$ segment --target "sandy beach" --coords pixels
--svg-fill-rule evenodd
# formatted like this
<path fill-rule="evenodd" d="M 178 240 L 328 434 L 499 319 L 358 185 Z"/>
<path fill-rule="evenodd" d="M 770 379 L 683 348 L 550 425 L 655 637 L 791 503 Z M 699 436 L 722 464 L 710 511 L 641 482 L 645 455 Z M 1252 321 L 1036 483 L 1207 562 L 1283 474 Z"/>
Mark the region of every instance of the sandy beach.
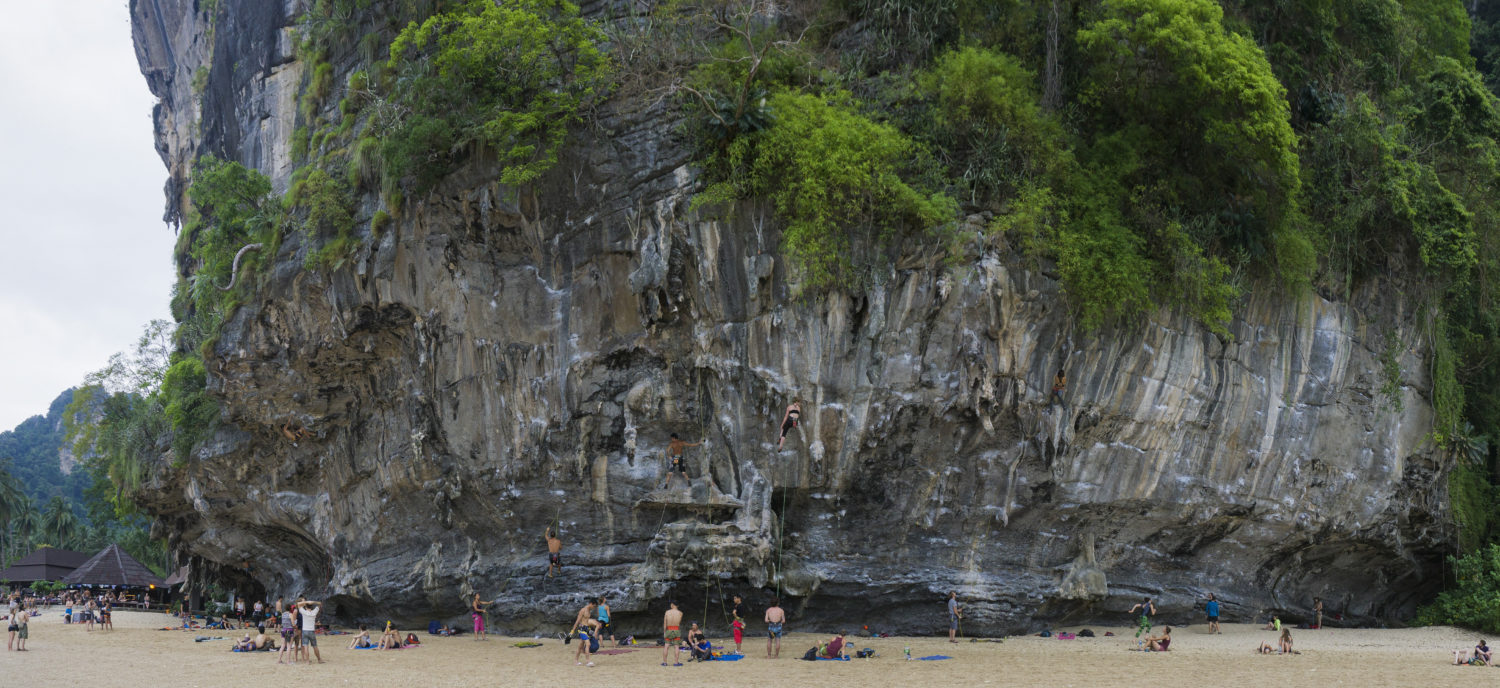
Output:
<path fill-rule="evenodd" d="M 803 662 L 798 657 L 821 636 L 794 633 L 785 640 L 780 660 L 766 660 L 764 637 L 747 637 L 745 660 L 662 667 L 660 648 L 639 645 L 633 653 L 595 657 L 596 667 L 574 666 L 575 646 L 543 638 L 543 647 L 522 650 L 511 645 L 521 639 L 496 637 L 482 643 L 468 636 L 441 638 L 420 633 L 422 648 L 389 652 L 347 650 L 348 635 L 320 638 L 325 665 L 278 666 L 275 653 L 231 653 L 229 649 L 237 632 L 158 631 L 169 619 L 164 614 L 116 612 L 115 630 L 107 632 L 62 624 L 56 609 L 31 623 L 30 652 L 0 654 L 0 671 L 6 686 L 147 686 L 200 687 L 313 685 L 404 686 L 786 686 L 1131 686 L 1176 685 L 1239 686 L 1457 686 L 1500 681 L 1500 668 L 1451 666 L 1451 650 L 1475 645 L 1475 634 L 1448 627 L 1386 630 L 1293 630 L 1298 656 L 1259 656 L 1252 651 L 1261 641 L 1274 642 L 1275 633 L 1246 625 L 1224 625 L 1222 634 L 1209 636 L 1205 625 L 1175 628 L 1172 653 L 1137 653 L 1131 631 L 1091 626 L 1101 637 L 1072 639 L 1009 637 L 1002 642 L 947 643 L 945 638 L 854 639 L 854 646 L 876 648 L 879 658 L 844 662 Z M 952 660 L 904 662 L 902 650 L 909 645 L 914 656 L 945 654 Z M 220 635 L 226 639 L 195 644 L 196 635 Z"/>

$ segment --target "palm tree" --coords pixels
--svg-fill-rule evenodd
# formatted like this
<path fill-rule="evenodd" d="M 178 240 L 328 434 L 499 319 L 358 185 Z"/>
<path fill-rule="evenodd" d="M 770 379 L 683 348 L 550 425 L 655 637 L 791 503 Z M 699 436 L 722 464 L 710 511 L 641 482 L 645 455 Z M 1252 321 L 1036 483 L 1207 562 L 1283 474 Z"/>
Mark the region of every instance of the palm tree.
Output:
<path fill-rule="evenodd" d="M 40 534 L 41 514 L 30 497 L 23 494 L 15 508 L 15 515 L 10 521 L 13 528 L 13 543 L 19 552 L 29 549 L 36 535 Z"/>
<path fill-rule="evenodd" d="M 60 496 L 54 496 L 48 503 L 42 516 L 42 529 L 53 542 L 59 547 L 68 547 L 78 533 L 80 522 L 66 501 Z"/>

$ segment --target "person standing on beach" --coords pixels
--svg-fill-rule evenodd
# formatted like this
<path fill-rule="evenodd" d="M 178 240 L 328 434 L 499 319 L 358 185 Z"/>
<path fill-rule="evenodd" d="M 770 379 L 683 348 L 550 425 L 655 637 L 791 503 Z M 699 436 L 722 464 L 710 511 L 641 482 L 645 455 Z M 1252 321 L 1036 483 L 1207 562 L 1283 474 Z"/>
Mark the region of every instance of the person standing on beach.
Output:
<path fill-rule="evenodd" d="M 13 594 L 8 602 L 8 638 L 7 651 L 13 650 L 19 628 L 17 617 L 17 610 L 21 608 L 21 604 L 17 596 Z"/>
<path fill-rule="evenodd" d="M 493 603 L 493 600 L 487 602 L 480 600 L 480 595 L 476 592 L 471 603 L 471 613 L 476 640 L 486 640 L 485 606 Z"/>
<path fill-rule="evenodd" d="M 322 602 L 300 600 L 297 605 L 301 618 L 302 636 L 301 645 L 304 661 L 311 663 L 312 657 L 316 657 L 318 663 L 324 663 L 317 646 L 316 629 L 316 619 L 322 608 Z M 312 652 L 312 656 L 307 655 L 307 650 L 310 646 Z"/>
<path fill-rule="evenodd" d="M 549 565 L 547 577 L 553 577 L 561 572 L 560 558 L 560 549 L 562 544 L 560 540 L 549 525 L 544 536 L 546 540 L 549 554 Z"/>
<path fill-rule="evenodd" d="M 589 599 L 583 607 L 578 612 L 575 617 L 575 621 L 568 633 L 570 638 L 576 632 L 582 630 L 586 630 L 588 625 L 592 618 L 597 607 L 595 599 Z"/>
<path fill-rule="evenodd" d="M 1145 597 L 1142 602 L 1135 605 L 1130 609 L 1129 613 L 1133 616 L 1138 615 L 1137 621 L 1138 627 L 1136 634 L 1136 638 L 1140 638 L 1141 634 L 1145 633 L 1149 634 L 1152 626 L 1151 621 L 1151 617 L 1155 615 L 1156 611 L 1153 601 L 1149 597 Z"/>
<path fill-rule="evenodd" d="M 597 634 L 600 641 L 608 634 L 609 640 L 613 642 L 615 639 L 611 626 L 611 621 L 610 610 L 605 597 L 601 596 L 598 600 L 596 617 L 598 622 Z"/>
<path fill-rule="evenodd" d="M 779 658 L 782 637 L 784 633 L 785 614 L 783 609 L 779 606 L 780 600 L 775 598 L 771 606 L 767 608 L 764 618 L 768 629 L 768 658 Z"/>
<path fill-rule="evenodd" d="M 278 664 L 283 664 L 285 655 L 291 654 L 291 664 L 296 664 L 297 650 L 295 643 L 295 615 L 291 609 L 283 609 L 279 614 L 281 633 L 283 643 L 278 655 Z M 281 609 L 283 600 L 278 599 L 276 608 Z"/>
<path fill-rule="evenodd" d="M 681 624 L 682 614 L 674 601 L 669 601 L 669 609 L 664 613 L 663 622 L 663 636 L 664 640 L 662 666 L 667 666 L 667 652 L 669 648 L 672 653 L 672 666 L 682 666 L 680 659 L 680 643 L 682 635 L 680 628 Z"/>
<path fill-rule="evenodd" d="M 575 652 L 575 665 L 584 665 L 584 661 L 579 661 L 580 657 L 587 662 L 587 666 L 593 667 L 591 644 L 597 636 L 598 631 L 597 626 L 598 622 L 592 618 L 584 618 L 581 625 L 577 628 L 578 634 L 579 646 Z"/>
<path fill-rule="evenodd" d="M 26 605 L 23 602 L 18 609 L 18 615 L 13 619 L 17 626 L 17 632 L 16 634 L 17 642 L 16 651 L 28 651 L 25 646 L 29 636 L 29 618 L 30 614 Z"/>
<path fill-rule="evenodd" d="M 1219 628 L 1220 606 L 1214 594 L 1210 593 L 1205 608 L 1210 634 L 1217 634 L 1221 632 Z"/>
<path fill-rule="evenodd" d="M 1314 597 L 1314 602 L 1313 609 L 1315 613 L 1316 619 L 1314 626 L 1315 629 L 1321 629 L 1323 624 L 1323 614 L 1324 606 L 1320 597 Z"/>
<path fill-rule="evenodd" d="M 961 607 L 957 604 L 956 591 L 950 591 L 950 597 L 948 601 L 948 612 L 950 616 L 950 620 L 949 643 L 958 643 L 956 636 L 962 614 Z"/>
<path fill-rule="evenodd" d="M 744 618 L 745 612 L 743 601 L 740 595 L 733 596 L 732 619 L 733 636 L 736 646 L 736 653 L 742 653 L 741 648 L 743 640 L 743 630 L 746 626 Z"/>

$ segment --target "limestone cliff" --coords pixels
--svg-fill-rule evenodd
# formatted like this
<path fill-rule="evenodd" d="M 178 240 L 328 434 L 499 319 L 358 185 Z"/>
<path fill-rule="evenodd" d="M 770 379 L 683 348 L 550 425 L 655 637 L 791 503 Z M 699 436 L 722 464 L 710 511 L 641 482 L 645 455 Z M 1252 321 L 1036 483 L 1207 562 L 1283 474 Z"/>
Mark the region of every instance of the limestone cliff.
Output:
<path fill-rule="evenodd" d="M 720 596 L 742 591 L 756 607 L 781 589 L 799 630 L 850 624 L 907 632 L 941 632 L 947 590 L 966 600 L 968 633 L 1006 633 L 1058 620 L 1110 618 L 1144 595 L 1156 596 L 1167 620 L 1187 619 L 1206 592 L 1216 592 L 1235 621 L 1269 610 L 1305 610 L 1317 595 L 1354 622 L 1379 622 L 1406 614 L 1438 585 L 1438 561 L 1452 541 L 1445 491 L 1446 462 L 1426 440 L 1432 420 L 1419 309 L 1387 284 L 1367 283 L 1349 301 L 1257 289 L 1240 304 L 1227 340 L 1166 309 L 1130 328 L 1088 332 L 1072 325 L 1057 280 L 984 236 L 973 216 L 966 259 L 950 266 L 905 261 L 864 292 L 798 297 L 779 252 L 776 219 L 753 206 L 722 219 L 687 209 L 701 183 L 671 111 L 620 97 L 577 133 L 559 168 L 525 193 L 499 186 L 486 169 L 467 168 L 426 198 L 410 199 L 401 217 L 336 270 L 305 269 L 306 244 L 295 235 L 280 244 L 268 285 L 229 320 L 209 362 L 211 388 L 224 404 L 225 429 L 159 483 L 147 506 L 197 569 L 279 594 L 328 597 L 344 618 L 453 618 L 473 591 L 499 598 L 497 624 L 511 631 L 547 630 L 568 619 L 585 594 L 608 595 L 625 626 L 649 627 L 670 595 L 723 631 Z M 214 32 L 191 0 L 132 0 L 141 68 L 158 97 L 157 142 L 170 171 L 168 214 L 176 217 L 190 161 L 205 151 L 243 161 L 285 188 L 292 168 L 287 152 L 302 71 L 289 38 L 302 1 L 221 0 Z M 661 490 L 669 434 L 705 444 L 688 450 L 691 487 Z M 564 574 L 547 580 L 543 528 L 561 524 Z M 1399 344 L 1399 404 L 1381 392 L 1389 332 Z M 791 400 L 802 399 L 804 423 L 777 450 L 777 425 Z M 1049 404 L 1053 372 L 1067 367 L 1066 405 Z M 338 82 L 354 67 L 351 55 L 333 55 Z M 312 433 L 294 444 L 279 429 L 289 422 Z M 210 71 L 201 94 L 190 85 L 201 65 Z"/>

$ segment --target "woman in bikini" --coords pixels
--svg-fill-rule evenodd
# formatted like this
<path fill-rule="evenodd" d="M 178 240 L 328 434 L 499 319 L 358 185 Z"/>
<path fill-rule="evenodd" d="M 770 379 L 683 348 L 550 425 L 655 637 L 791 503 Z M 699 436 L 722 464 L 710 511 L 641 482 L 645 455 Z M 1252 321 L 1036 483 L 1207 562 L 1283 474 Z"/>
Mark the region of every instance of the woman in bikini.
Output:
<path fill-rule="evenodd" d="M 793 403 L 787 407 L 784 416 L 780 429 L 780 438 L 778 442 L 778 450 L 781 448 L 787 434 L 798 425 L 802 411 L 800 404 L 800 400 L 794 399 Z"/>
<path fill-rule="evenodd" d="M 487 602 L 480 600 L 479 594 L 475 593 L 471 605 L 471 613 L 476 640 L 486 640 L 485 612 L 484 607 L 493 603 L 493 600 Z"/>

